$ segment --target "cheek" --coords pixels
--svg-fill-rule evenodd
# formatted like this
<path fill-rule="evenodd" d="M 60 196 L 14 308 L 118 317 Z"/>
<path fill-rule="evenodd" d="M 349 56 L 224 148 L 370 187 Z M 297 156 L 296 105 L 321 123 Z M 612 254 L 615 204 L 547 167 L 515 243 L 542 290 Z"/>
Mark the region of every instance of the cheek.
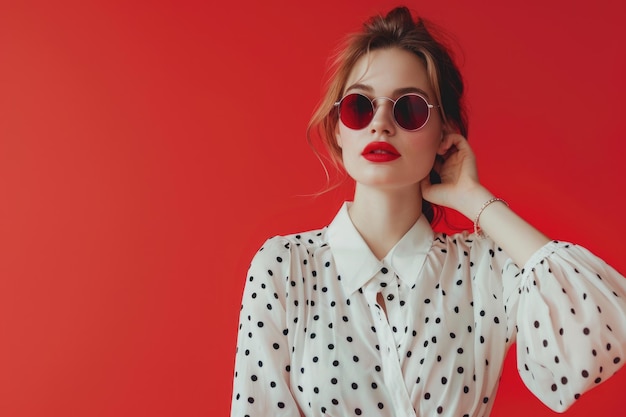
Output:
<path fill-rule="evenodd" d="M 349 146 L 350 141 L 354 141 L 354 138 L 353 138 L 355 131 L 347 128 L 342 123 L 338 122 L 335 128 L 335 139 L 338 147 L 343 149 L 344 147 Z"/>
<path fill-rule="evenodd" d="M 344 132 L 337 136 L 337 144 L 340 148 L 340 160 L 344 169 L 350 176 L 354 178 L 355 171 L 359 170 L 360 157 L 362 149 L 360 143 L 352 132 Z"/>
<path fill-rule="evenodd" d="M 410 147 L 410 154 L 412 155 L 412 159 L 411 163 L 416 171 L 426 174 L 430 172 L 433 167 L 440 148 L 440 140 L 428 140 L 420 143 L 417 143 Z"/>
<path fill-rule="evenodd" d="M 437 154 L 441 147 L 442 142 L 441 137 L 442 136 L 440 132 L 434 132 L 427 135 L 422 135 L 418 137 L 412 138 L 409 144 L 411 151 L 414 155 L 421 155 L 425 157 L 430 157 L 431 155 L 434 159 L 434 155 Z"/>
<path fill-rule="evenodd" d="M 343 126 L 337 127 L 337 132 L 335 137 L 337 145 L 341 150 L 344 157 L 349 157 L 349 154 L 353 152 L 357 147 L 358 143 L 358 139 L 355 131 L 349 129 Z"/>

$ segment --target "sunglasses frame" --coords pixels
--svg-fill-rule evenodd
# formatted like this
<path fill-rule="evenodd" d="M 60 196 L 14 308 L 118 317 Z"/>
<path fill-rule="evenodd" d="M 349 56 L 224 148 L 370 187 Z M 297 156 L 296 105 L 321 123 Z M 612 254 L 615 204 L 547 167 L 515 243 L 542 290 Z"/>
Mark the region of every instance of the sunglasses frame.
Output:
<path fill-rule="evenodd" d="M 423 95 L 416 93 L 408 93 L 402 95 L 395 100 L 391 98 L 383 96 L 371 99 L 367 96 L 361 93 L 349 93 L 341 98 L 340 100 L 334 103 L 334 107 L 336 107 L 338 111 L 338 118 L 347 128 L 354 130 L 361 130 L 368 126 L 374 118 L 377 107 L 374 102 L 381 99 L 393 102 L 392 111 L 393 120 L 397 126 L 406 131 L 417 131 L 423 128 L 429 121 L 432 108 L 439 108 L 439 105 L 430 104 L 427 99 Z M 427 109 L 427 114 L 426 119 L 422 125 L 415 129 L 407 129 L 399 124 L 395 114 L 396 103 L 401 99 L 408 96 L 416 96 L 422 99 L 426 103 Z M 372 109 L 372 119 L 363 127 L 359 129 L 354 129 L 347 126 L 341 118 L 341 105 L 345 98 L 355 95 L 363 97 L 370 102 Z"/>

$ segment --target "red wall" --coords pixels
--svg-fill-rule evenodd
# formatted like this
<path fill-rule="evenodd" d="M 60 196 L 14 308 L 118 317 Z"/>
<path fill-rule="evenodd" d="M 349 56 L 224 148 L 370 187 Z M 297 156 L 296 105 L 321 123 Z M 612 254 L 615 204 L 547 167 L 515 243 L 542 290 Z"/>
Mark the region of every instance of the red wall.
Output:
<path fill-rule="evenodd" d="M 324 173 L 304 140 L 305 125 L 319 97 L 327 57 L 344 33 L 358 28 L 364 17 L 395 5 L 388 1 L 224 1 L 115 1 L 0 1 L 0 416 L 220 416 L 228 413 L 240 297 L 249 260 L 266 237 L 326 225 L 350 187 L 314 199 L 301 196 L 317 192 L 324 184 Z M 482 181 L 514 208 L 551 237 L 580 242 L 626 274 L 622 235 L 626 230 L 624 99 L 626 95 L 625 12 L 614 0 L 588 2 L 532 0 L 505 6 L 498 2 L 443 1 L 413 2 L 411 7 L 453 32 L 462 47 L 470 110 L 470 141 L 477 153 Z M 493 416 L 553 416 L 524 389 L 509 358 Z M 570 416 L 622 414 L 624 371 L 584 397 L 571 409 Z"/>

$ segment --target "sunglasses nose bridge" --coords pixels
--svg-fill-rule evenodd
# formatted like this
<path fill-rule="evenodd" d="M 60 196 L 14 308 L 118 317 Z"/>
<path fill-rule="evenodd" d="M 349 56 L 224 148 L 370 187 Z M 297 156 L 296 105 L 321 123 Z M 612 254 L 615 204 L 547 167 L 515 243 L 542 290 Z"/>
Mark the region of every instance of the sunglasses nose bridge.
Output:
<path fill-rule="evenodd" d="M 381 100 L 385 100 L 391 102 L 392 108 L 394 104 L 395 105 L 396 100 L 394 100 L 388 97 L 382 96 L 381 97 L 377 97 L 370 100 L 375 108 L 378 106 L 375 103 L 376 101 Z"/>
<path fill-rule="evenodd" d="M 385 130 L 389 129 L 390 126 L 395 126 L 394 108 L 396 101 L 388 97 L 382 96 L 380 97 L 373 98 L 369 100 L 372 104 L 372 117 L 369 123 L 372 123 L 380 128 L 381 124 L 385 126 Z M 382 109 L 384 114 L 379 114 L 379 110 L 381 110 L 381 104 L 387 101 L 390 102 L 389 108 L 386 110 Z M 378 120 L 381 118 L 379 117 L 388 118 L 386 121 Z M 378 103 L 376 102 L 382 101 L 382 102 Z M 375 129 L 377 127 L 373 126 Z M 391 123 L 390 125 L 387 123 Z"/>
<path fill-rule="evenodd" d="M 391 113 L 393 113 L 395 105 L 397 100 L 393 100 L 392 98 L 381 96 L 382 97 L 377 97 L 370 100 L 372 104 L 373 114 L 376 114 L 378 109 L 380 106 L 380 104 L 376 104 L 377 101 L 382 100 L 391 102 L 390 107 Z"/>

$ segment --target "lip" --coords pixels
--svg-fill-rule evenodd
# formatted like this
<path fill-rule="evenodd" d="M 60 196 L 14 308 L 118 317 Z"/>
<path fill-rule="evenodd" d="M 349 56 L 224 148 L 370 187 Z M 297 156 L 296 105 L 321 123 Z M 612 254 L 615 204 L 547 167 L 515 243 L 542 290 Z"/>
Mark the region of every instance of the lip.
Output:
<path fill-rule="evenodd" d="M 399 152 L 390 144 L 386 142 L 370 142 L 365 148 L 362 153 L 362 156 L 369 161 L 374 162 L 389 162 L 395 160 L 401 156 Z"/>

